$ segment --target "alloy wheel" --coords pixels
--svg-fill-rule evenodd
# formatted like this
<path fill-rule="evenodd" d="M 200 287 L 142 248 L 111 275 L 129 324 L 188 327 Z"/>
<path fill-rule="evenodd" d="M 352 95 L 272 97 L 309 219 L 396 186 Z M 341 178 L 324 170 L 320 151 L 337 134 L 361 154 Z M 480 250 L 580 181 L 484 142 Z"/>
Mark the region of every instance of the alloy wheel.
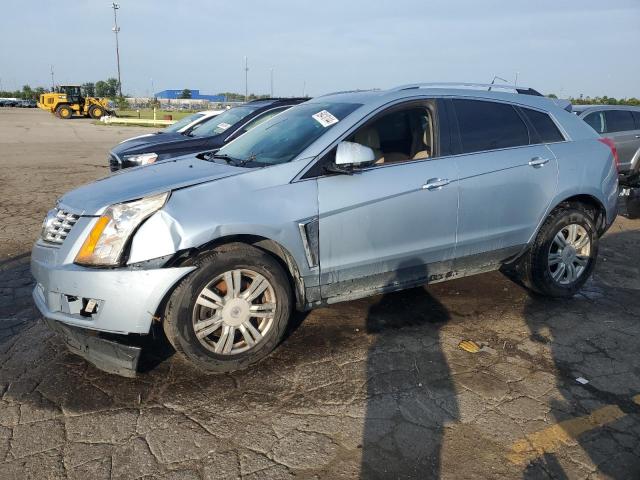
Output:
<path fill-rule="evenodd" d="M 582 226 L 578 224 L 571 224 L 564 227 L 555 234 L 550 246 L 548 256 L 548 267 L 550 275 L 555 282 L 561 285 L 570 285 L 577 281 L 585 271 L 588 266 L 591 259 L 591 239 L 586 229 Z"/>
<path fill-rule="evenodd" d="M 202 289 L 197 298 L 193 310 L 193 329 L 200 343 L 206 348 L 219 355 L 235 355 L 253 348 L 262 342 L 273 325 L 276 312 L 276 298 L 273 286 L 265 277 L 254 271 L 246 269 L 237 269 L 228 271 L 216 277 Z"/>

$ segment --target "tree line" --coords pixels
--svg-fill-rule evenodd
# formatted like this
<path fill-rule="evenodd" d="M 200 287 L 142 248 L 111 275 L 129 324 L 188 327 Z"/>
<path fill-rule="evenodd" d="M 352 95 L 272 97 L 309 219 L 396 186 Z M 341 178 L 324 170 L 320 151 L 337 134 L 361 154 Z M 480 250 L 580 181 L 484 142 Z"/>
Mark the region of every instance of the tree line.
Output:
<path fill-rule="evenodd" d="M 119 84 L 117 78 L 110 78 L 94 82 L 86 82 L 81 85 L 85 96 L 100 97 L 105 97 L 117 102 L 123 102 L 124 99 L 118 98 Z M 579 97 L 568 97 L 567 100 L 576 105 L 589 105 L 593 104 L 614 105 L 623 105 L 640 106 L 640 99 L 635 97 L 625 98 L 618 98 L 606 96 L 597 96 L 593 97 L 580 95 Z M 32 88 L 30 85 L 24 85 L 21 90 L 9 91 L 0 91 L 0 97 L 18 98 L 28 100 L 38 100 L 41 94 L 51 90 L 40 87 Z M 244 94 L 232 92 L 223 92 L 219 95 L 223 95 L 227 101 L 234 101 L 241 102 L 245 100 Z M 187 99 L 191 98 L 191 91 L 185 88 L 181 93 L 180 98 Z M 251 93 L 248 97 L 249 101 L 268 97 L 268 95 L 258 95 Z M 552 98 L 559 98 L 553 93 L 546 96 Z"/>
<path fill-rule="evenodd" d="M 618 98 L 606 96 L 597 96 L 593 97 L 580 95 L 579 97 L 570 97 L 566 98 L 574 105 L 617 105 L 640 106 L 640 99 L 634 97 L 626 98 Z M 559 98 L 554 94 L 548 94 L 548 98 Z"/>
<path fill-rule="evenodd" d="M 119 83 L 117 79 L 113 78 L 108 79 L 95 82 L 87 82 L 82 84 L 81 87 L 85 96 L 100 97 L 105 97 L 115 101 L 119 101 L 118 97 Z M 33 88 L 29 85 L 24 85 L 21 90 L 8 91 L 6 90 L 0 91 L 0 97 L 16 98 L 28 100 L 39 100 L 39 96 L 44 93 L 52 91 L 48 88 L 40 87 Z"/>

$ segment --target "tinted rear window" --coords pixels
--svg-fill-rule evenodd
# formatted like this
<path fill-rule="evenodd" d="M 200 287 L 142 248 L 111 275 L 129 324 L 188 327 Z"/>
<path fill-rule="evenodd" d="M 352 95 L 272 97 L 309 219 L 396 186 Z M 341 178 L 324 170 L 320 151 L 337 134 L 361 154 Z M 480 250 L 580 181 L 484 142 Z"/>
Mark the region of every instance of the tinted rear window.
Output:
<path fill-rule="evenodd" d="M 529 144 L 529 135 L 527 127 L 513 107 L 507 104 L 485 101 L 453 99 L 453 101 L 458 121 L 463 152 L 467 153 L 520 146 Z"/>
<path fill-rule="evenodd" d="M 553 121 L 548 114 L 541 112 L 525 108 L 521 108 L 522 112 L 526 115 L 538 134 L 542 143 L 549 143 L 563 141 L 565 140 L 563 136 Z"/>
<path fill-rule="evenodd" d="M 635 124 L 631 111 L 615 110 L 609 110 L 605 112 L 606 128 L 608 132 L 615 132 L 635 130 Z"/>
<path fill-rule="evenodd" d="M 601 134 L 605 132 L 605 127 L 604 116 L 603 112 L 596 112 L 589 114 L 585 118 L 584 116 L 584 121 L 593 128 L 596 132 Z"/>

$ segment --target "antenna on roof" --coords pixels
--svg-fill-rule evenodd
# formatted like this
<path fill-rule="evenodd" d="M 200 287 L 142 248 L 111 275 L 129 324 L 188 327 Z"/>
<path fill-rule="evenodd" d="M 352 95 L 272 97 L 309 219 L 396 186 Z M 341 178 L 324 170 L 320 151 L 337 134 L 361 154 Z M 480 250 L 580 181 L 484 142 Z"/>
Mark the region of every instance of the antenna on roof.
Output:
<path fill-rule="evenodd" d="M 491 80 L 491 85 L 494 85 L 497 79 L 502 81 L 506 84 L 509 82 L 505 79 L 496 75 L 495 77 L 494 75 L 492 82 Z M 488 90 L 490 92 L 492 87 L 489 87 Z M 516 85 L 513 86 L 515 86 L 517 85 L 517 81 L 516 80 Z"/>

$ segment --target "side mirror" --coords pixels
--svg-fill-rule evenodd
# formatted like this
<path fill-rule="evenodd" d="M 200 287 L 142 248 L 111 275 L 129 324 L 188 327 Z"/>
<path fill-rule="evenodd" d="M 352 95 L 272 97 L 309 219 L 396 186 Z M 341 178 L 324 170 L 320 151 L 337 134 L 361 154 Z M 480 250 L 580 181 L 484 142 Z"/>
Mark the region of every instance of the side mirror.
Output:
<path fill-rule="evenodd" d="M 354 142 L 342 141 L 337 147 L 335 161 L 335 165 L 344 167 L 348 166 L 355 167 L 374 162 L 375 160 L 375 154 L 372 148 Z"/>

